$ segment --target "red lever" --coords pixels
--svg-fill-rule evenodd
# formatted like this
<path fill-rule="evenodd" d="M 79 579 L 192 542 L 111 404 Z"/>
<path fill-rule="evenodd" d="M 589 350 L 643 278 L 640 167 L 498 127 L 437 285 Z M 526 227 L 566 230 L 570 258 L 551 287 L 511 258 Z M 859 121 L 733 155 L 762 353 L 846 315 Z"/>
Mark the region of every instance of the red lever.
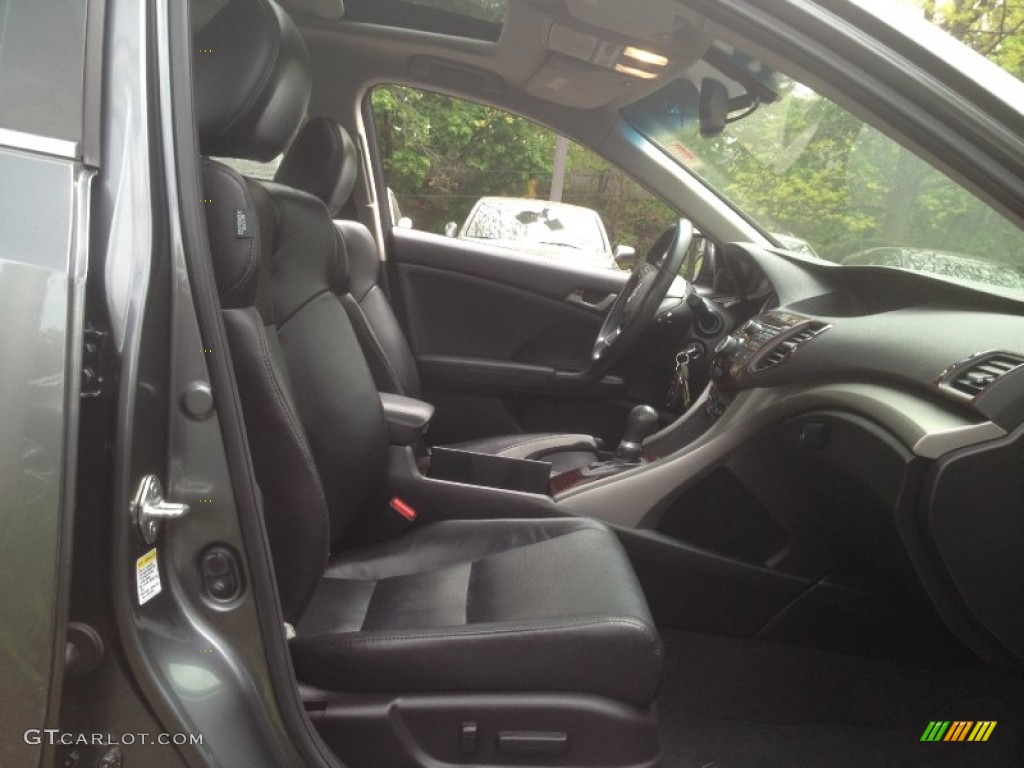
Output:
<path fill-rule="evenodd" d="M 411 506 L 398 497 L 393 497 L 389 504 L 391 508 L 408 521 L 414 521 L 418 516 L 417 511 Z"/>

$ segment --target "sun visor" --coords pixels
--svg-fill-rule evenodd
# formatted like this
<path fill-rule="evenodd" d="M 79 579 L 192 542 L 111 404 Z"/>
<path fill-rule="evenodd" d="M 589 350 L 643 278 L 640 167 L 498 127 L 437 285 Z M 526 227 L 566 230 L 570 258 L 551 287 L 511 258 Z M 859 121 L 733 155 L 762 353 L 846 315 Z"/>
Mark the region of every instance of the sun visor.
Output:
<path fill-rule="evenodd" d="M 632 93 L 637 83 L 633 78 L 611 70 L 553 53 L 526 84 L 526 90 L 532 96 L 578 109 L 593 109 Z"/>
<path fill-rule="evenodd" d="M 598 28 L 611 31 L 626 36 L 652 40 L 669 36 L 680 25 L 681 7 L 675 0 L 634 0 L 615 2 L 597 2 L 593 0 L 566 0 L 566 7 L 570 14 L 578 20 Z"/>

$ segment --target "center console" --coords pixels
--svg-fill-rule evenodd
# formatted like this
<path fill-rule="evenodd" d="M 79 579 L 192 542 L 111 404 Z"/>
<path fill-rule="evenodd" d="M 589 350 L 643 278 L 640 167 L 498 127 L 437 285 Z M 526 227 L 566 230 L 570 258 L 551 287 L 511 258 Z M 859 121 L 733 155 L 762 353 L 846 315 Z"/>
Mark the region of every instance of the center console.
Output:
<path fill-rule="evenodd" d="M 644 463 L 656 462 L 691 445 L 713 427 L 726 410 L 747 377 L 785 363 L 803 343 L 828 329 L 828 324 L 789 311 L 771 310 L 747 321 L 719 343 L 710 366 L 710 386 L 688 411 L 665 428 L 642 441 L 642 454 Z M 552 491 L 555 495 L 633 467 L 627 465 L 616 467 L 613 462 L 597 471 L 588 467 L 570 475 L 555 477 L 552 482 Z"/>
<path fill-rule="evenodd" d="M 749 375 L 770 369 L 786 362 L 803 343 L 828 329 L 829 325 L 795 313 L 775 310 L 764 313 L 748 321 L 719 343 L 710 368 L 711 390 L 705 407 L 709 414 L 716 418 L 723 413 L 742 380 Z"/>
<path fill-rule="evenodd" d="M 710 386 L 683 415 L 658 432 L 651 434 L 657 425 L 657 412 L 646 406 L 638 406 L 630 415 L 622 442 L 615 452 L 603 454 L 601 462 L 550 477 L 550 463 L 440 448 L 428 452 L 422 439 L 430 414 L 407 399 L 382 396 L 395 454 L 392 484 L 425 505 L 456 497 L 464 508 L 467 500 L 517 516 L 557 514 L 557 503 L 567 491 L 665 460 L 699 441 L 718 422 L 748 377 L 785 363 L 803 343 L 828 329 L 829 325 L 792 312 L 775 310 L 763 313 L 741 325 L 719 344 L 710 365 Z"/>

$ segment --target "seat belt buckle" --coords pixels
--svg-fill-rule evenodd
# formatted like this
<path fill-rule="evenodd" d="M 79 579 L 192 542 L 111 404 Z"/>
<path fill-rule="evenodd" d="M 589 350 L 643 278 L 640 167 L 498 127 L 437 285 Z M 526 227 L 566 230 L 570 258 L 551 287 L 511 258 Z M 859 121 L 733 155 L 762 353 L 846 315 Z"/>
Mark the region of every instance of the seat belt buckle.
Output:
<path fill-rule="evenodd" d="M 416 520 L 418 516 L 418 512 L 409 504 L 396 496 L 391 499 L 389 505 L 393 510 L 407 521 L 412 522 Z"/>

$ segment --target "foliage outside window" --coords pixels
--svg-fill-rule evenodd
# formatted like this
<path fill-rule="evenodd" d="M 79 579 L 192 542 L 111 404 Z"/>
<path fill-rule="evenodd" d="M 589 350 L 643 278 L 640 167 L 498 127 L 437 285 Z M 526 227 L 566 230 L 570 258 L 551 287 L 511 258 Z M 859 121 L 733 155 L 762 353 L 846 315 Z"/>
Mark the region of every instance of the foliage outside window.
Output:
<path fill-rule="evenodd" d="M 844 264 L 892 266 L 1024 291 L 1024 230 L 908 150 L 830 100 L 799 83 L 777 75 L 778 99 L 727 125 L 721 134 L 705 139 L 698 124 L 698 86 L 681 77 L 623 112 L 628 120 L 672 157 L 757 222 L 785 247 Z M 1021 0 L 924 2 L 924 14 L 1020 77 L 1024 70 L 1024 4 Z"/>
<path fill-rule="evenodd" d="M 417 229 L 442 234 L 451 221 L 460 226 L 480 197 L 495 196 L 549 199 L 557 134 L 529 121 L 497 109 L 438 94 L 401 86 L 380 86 L 371 95 L 378 144 L 387 184 L 395 192 L 404 214 L 413 221 Z M 602 219 L 612 244 L 632 244 L 641 254 L 673 220 L 673 212 L 620 171 L 578 145 L 569 145 L 563 202 L 595 209 Z"/>

